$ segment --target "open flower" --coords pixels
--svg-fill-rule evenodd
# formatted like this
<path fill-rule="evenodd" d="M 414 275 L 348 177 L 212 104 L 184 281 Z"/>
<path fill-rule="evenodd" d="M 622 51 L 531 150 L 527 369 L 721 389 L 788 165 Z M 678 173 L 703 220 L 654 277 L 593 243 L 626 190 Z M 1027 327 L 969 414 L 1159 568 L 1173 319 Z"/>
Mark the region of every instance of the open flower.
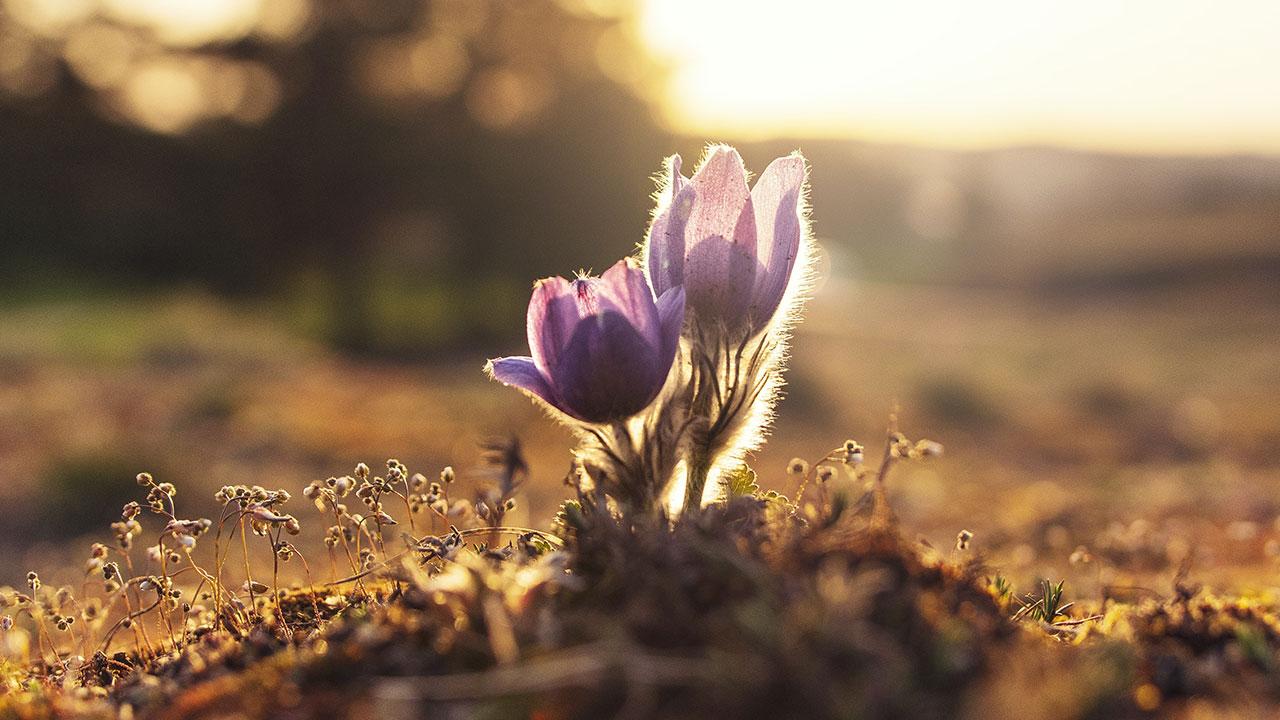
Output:
<path fill-rule="evenodd" d="M 677 283 L 666 288 L 656 302 L 642 270 L 629 258 L 614 265 L 599 278 L 580 277 L 570 282 L 557 276 L 537 282 L 528 309 L 527 328 L 531 357 L 509 357 L 489 361 L 487 369 L 496 380 L 522 389 L 565 414 L 584 422 L 601 423 L 625 419 L 643 411 L 662 389 L 677 350 L 685 308 L 685 290 Z"/>
<path fill-rule="evenodd" d="M 657 294 L 684 284 L 692 313 L 700 323 L 719 322 L 733 335 L 745 331 L 753 335 L 768 327 L 787 290 L 800 249 L 803 230 L 802 216 L 805 163 L 800 153 L 776 159 L 765 170 L 750 191 L 742 158 L 731 146 L 713 146 L 691 180 L 682 175 L 679 155 L 670 158 L 671 186 L 651 225 L 646 254 L 649 277 Z"/>

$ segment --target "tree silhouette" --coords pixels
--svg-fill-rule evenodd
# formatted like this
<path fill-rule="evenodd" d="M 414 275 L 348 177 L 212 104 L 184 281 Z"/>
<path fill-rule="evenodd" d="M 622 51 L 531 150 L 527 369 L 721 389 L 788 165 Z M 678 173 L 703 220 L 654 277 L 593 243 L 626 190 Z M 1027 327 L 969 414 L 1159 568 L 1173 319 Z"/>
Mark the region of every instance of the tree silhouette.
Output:
<path fill-rule="evenodd" d="M 289 33 L 262 33 L 262 22 L 193 44 L 163 42 L 172 29 L 98 11 L 51 29 L 12 14 L 0 15 L 0 37 L 21 38 L 32 51 L 25 66 L 6 71 L 0 111 L 0 211 L 6 219 L 3 254 L 7 284 L 89 275 L 151 283 L 198 280 L 224 291 L 281 294 L 312 286 L 303 296 L 323 305 L 329 338 L 346 347 L 420 345 L 433 339 L 387 338 L 386 298 L 405 296 L 408 315 L 418 293 L 448 307 L 434 316 L 455 339 L 473 339 L 500 321 L 486 319 L 492 293 L 525 293 L 531 277 L 610 263 L 642 237 L 652 187 L 647 178 L 667 145 L 639 88 L 655 74 L 629 36 L 631 9 L 625 3 L 606 11 L 545 0 L 309 0 Z M 114 47 L 124 60 L 86 45 L 85 36 Z M 102 68 L 128 65 L 108 82 Z"/>

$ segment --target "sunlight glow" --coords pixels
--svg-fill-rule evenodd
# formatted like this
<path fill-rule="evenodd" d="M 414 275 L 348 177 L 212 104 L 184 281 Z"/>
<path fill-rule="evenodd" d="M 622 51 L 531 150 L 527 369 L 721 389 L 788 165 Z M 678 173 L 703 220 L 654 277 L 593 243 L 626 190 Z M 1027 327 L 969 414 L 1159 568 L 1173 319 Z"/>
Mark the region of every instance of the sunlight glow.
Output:
<path fill-rule="evenodd" d="M 675 129 L 738 138 L 810 135 L 967 147 L 1038 143 L 1142 152 L 1280 151 L 1280 45 L 1273 36 L 1280 23 L 1280 4 L 1248 0 L 1228 0 L 1215 4 L 1177 0 L 1052 0 L 1040 3 L 1000 0 L 954 3 L 941 0 L 902 0 L 898 2 L 795 0 L 784 5 L 743 0 L 647 0 L 640 28 L 647 46 L 670 63 L 674 71 L 664 97 L 665 115 Z"/>
<path fill-rule="evenodd" d="M 168 45 L 194 47 L 213 41 L 234 39 L 245 35 L 253 29 L 260 15 L 263 0 L 101 0 L 110 15 L 119 20 L 152 28 L 160 41 Z M 285 2 L 291 8 L 298 3 Z"/>

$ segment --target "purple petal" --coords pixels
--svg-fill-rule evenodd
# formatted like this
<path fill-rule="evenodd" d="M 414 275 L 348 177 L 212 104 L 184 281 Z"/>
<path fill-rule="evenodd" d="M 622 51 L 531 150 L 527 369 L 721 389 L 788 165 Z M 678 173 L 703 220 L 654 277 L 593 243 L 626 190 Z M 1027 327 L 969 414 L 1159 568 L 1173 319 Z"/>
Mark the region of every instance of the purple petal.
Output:
<path fill-rule="evenodd" d="M 656 348 L 660 345 L 659 317 L 650 288 L 643 272 L 630 257 L 618 262 L 603 274 L 595 285 L 597 307 L 596 316 L 609 311 L 618 312 L 626 318 L 649 344 Z"/>
<path fill-rule="evenodd" d="M 673 198 L 678 195 L 689 182 L 682 174 L 682 158 L 678 153 L 670 157 L 670 167 L 672 175 L 672 181 L 671 192 Z"/>
<path fill-rule="evenodd" d="M 560 409 L 579 419 L 590 422 L 603 422 L 629 417 L 643 410 L 660 390 L 670 364 L 662 367 L 658 348 L 650 344 L 624 316 L 617 312 L 607 311 L 599 314 L 596 319 L 581 322 L 561 355 L 551 379 L 563 404 Z"/>
<path fill-rule="evenodd" d="M 532 357 L 514 356 L 490 360 L 486 366 L 487 372 L 494 378 L 507 385 L 517 387 L 544 400 L 549 404 L 563 411 L 554 391 L 547 379 L 537 367 Z"/>
<path fill-rule="evenodd" d="M 673 360 L 678 347 L 684 320 L 686 296 L 683 286 L 675 286 L 661 295 L 656 302 L 661 334 L 661 358 L 663 366 L 669 366 Z"/>
<path fill-rule="evenodd" d="M 769 322 L 776 311 L 790 280 L 799 249 L 801 234 L 800 203 L 804 185 L 805 169 L 804 158 L 797 153 L 773 161 L 760 176 L 751 192 L 758 235 L 758 256 L 761 262 L 761 269 L 755 279 L 751 298 L 753 330 L 762 329 Z"/>
<path fill-rule="evenodd" d="M 552 277 L 537 281 L 527 311 L 527 335 L 533 361 L 544 375 L 549 376 L 563 347 L 567 344 L 580 319 L 579 306 L 573 284 L 561 277 Z"/>
<path fill-rule="evenodd" d="M 730 330 L 743 327 L 747 318 L 758 263 L 753 252 L 743 245 L 733 243 L 720 236 L 713 236 L 702 240 L 691 248 L 686 259 L 686 288 L 688 304 L 702 320 L 721 320 Z"/>
<path fill-rule="evenodd" d="M 693 246 L 705 238 L 718 237 L 743 246 L 753 257 L 756 252 L 756 235 L 754 217 L 749 206 L 751 196 L 747 187 L 745 166 L 737 151 L 727 146 L 719 146 L 714 148 L 690 182 L 690 186 L 696 193 L 685 233 L 689 245 L 686 249 L 686 260 L 694 250 Z"/>
<path fill-rule="evenodd" d="M 662 294 L 672 287 L 682 283 L 686 240 L 685 229 L 693 207 L 695 193 L 681 172 L 682 161 L 680 155 L 674 155 L 668 161 L 671 173 L 670 200 L 656 215 L 650 228 L 647 248 L 647 266 L 650 280 L 656 293 Z"/>

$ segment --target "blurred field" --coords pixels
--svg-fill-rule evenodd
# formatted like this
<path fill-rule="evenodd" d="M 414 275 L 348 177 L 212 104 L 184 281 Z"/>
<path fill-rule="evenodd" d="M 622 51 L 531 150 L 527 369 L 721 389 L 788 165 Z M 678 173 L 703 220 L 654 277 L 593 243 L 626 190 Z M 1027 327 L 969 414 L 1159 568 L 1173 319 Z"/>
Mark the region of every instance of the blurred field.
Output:
<path fill-rule="evenodd" d="M 904 466 L 891 479 L 891 494 L 905 527 L 945 553 L 962 527 L 976 533 L 973 547 L 1025 588 L 1037 577 L 1065 577 L 1082 597 L 1095 593 L 1098 581 L 1164 592 L 1182 557 L 1191 556 L 1194 579 L 1244 588 L 1274 584 L 1273 555 L 1280 554 L 1280 327 L 1280 289 L 1264 275 L 1258 278 L 1122 290 L 1054 293 L 864 284 L 835 279 L 821 287 L 796 340 L 790 383 L 775 436 L 753 463 L 766 487 L 795 492 L 784 466 L 793 455 L 815 459 L 850 436 L 863 442 L 875 463 L 889 408 L 897 401 L 904 433 L 943 442 L 948 452 L 937 462 Z M 395 457 L 429 476 L 448 463 L 462 470 L 474 464 L 481 436 L 514 433 L 525 443 L 533 472 L 514 522 L 545 528 L 561 499 L 572 439 L 516 392 L 486 380 L 481 371 L 485 353 L 464 353 L 425 365 L 340 355 L 287 331 L 289 317 L 277 306 L 229 302 L 194 292 L 7 307 L 0 318 L 0 477 L 0 499 L 11 512 L 0 537 L 0 584 L 18 584 L 28 568 L 73 579 L 89 542 L 104 539 L 120 505 L 138 495 L 132 476 L 143 469 L 177 485 L 179 514 L 208 515 L 216 507 L 211 494 L 223 484 L 254 483 L 298 493 L 308 482 Z M 1105 561 L 1102 567 L 1072 568 L 1066 558 L 1081 544 Z M 301 498 L 294 509 L 309 533 L 323 530 Z M 514 343 L 488 351 L 493 356 L 523 350 Z M 53 540 L 82 535 L 64 551 Z"/>
<path fill-rule="evenodd" d="M 1280 331 L 1273 320 L 1280 305 L 1280 290 L 1264 275 L 1225 284 L 1213 281 L 1137 289 L 1055 294 L 899 287 L 823 288 L 796 347 L 793 395 L 770 453 L 811 444 L 820 427 L 842 427 L 871 446 L 878 437 L 886 407 L 896 398 L 901 404 L 904 430 L 944 442 L 948 455 L 931 467 L 913 466 L 893 483 L 904 524 L 945 550 L 962 527 L 975 532 L 977 548 L 990 551 L 993 564 L 1016 577 L 1072 577 L 1066 558 L 1081 544 L 1107 561 L 1102 580 L 1124 584 L 1127 573 L 1164 591 L 1182 559 L 1190 555 L 1194 574 L 1205 581 L 1251 585 L 1273 582 L 1280 453 Z M 1093 585 L 1093 567 L 1078 581 Z"/>

